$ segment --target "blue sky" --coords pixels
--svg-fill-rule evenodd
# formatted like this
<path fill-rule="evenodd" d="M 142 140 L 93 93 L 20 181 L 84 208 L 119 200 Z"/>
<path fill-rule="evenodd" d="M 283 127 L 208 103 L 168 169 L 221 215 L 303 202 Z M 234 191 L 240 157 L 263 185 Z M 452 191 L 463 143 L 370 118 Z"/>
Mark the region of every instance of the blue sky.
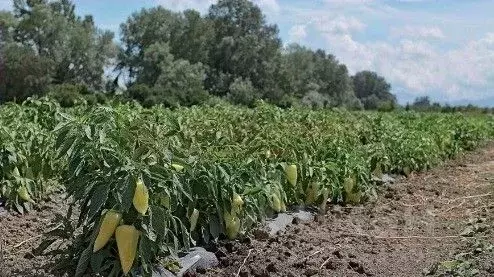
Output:
<path fill-rule="evenodd" d="M 314 48 L 321 48 L 335 55 L 339 60 L 347 65 L 351 73 L 366 69 L 373 70 L 386 77 L 393 87 L 393 93 L 397 94 L 400 103 L 411 101 L 417 96 L 430 95 L 432 99 L 444 103 L 462 104 L 471 103 L 494 106 L 494 18 L 492 14 L 494 10 L 494 1 L 490 0 L 254 0 L 263 10 L 269 22 L 278 24 L 284 43 L 296 42 Z M 191 7 L 205 13 L 212 0 L 76 0 L 77 14 L 92 14 L 100 27 L 118 32 L 118 27 L 132 12 L 144 7 L 159 5 L 175 10 Z M 10 0 L 0 0 L 0 9 L 10 7 Z"/>

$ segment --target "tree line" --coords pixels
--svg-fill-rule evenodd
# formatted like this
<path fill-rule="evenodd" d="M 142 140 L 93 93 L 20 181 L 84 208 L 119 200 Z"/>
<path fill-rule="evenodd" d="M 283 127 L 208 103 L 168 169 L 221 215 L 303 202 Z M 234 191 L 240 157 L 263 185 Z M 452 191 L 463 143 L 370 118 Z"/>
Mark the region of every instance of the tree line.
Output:
<path fill-rule="evenodd" d="M 453 106 L 448 104 L 441 105 L 440 103 L 431 101 L 430 97 L 426 96 L 420 96 L 415 99 L 412 103 L 408 103 L 404 106 L 404 110 L 411 110 L 423 112 L 433 112 L 452 113 L 459 112 L 464 113 L 485 114 L 490 113 L 494 113 L 494 107 L 489 108 L 487 107 L 482 107 L 476 106 L 472 104 L 462 105 L 457 105 Z"/>
<path fill-rule="evenodd" d="M 283 45 L 276 25 L 268 23 L 260 8 L 248 0 L 220 0 L 211 6 L 205 16 L 194 10 L 175 12 L 159 6 L 140 10 L 132 14 L 120 27 L 121 38 L 117 43 L 112 32 L 96 28 L 92 15 L 78 16 L 75 12 L 75 5 L 69 0 L 13 0 L 13 10 L 0 12 L 0 102 L 21 101 L 33 95 L 50 95 L 67 107 L 82 101 L 93 103 L 106 101 L 109 97 L 123 99 L 134 99 L 146 106 L 161 104 L 171 107 L 197 105 L 222 101 L 251 106 L 260 99 L 281 107 L 302 105 L 315 108 L 342 107 L 353 109 L 372 109 L 391 110 L 398 106 L 396 98 L 391 92 L 391 86 L 383 77 L 372 71 L 360 71 L 351 77 L 346 66 L 337 60 L 335 56 L 320 49 L 314 50 L 297 44 Z M 125 90 L 119 87 L 125 82 Z"/>

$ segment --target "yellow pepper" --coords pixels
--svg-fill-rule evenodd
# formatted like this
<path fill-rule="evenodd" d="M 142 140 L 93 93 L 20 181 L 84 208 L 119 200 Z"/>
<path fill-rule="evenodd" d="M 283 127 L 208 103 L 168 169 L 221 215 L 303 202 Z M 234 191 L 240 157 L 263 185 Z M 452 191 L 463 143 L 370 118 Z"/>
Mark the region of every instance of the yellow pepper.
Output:
<path fill-rule="evenodd" d="M 243 207 L 244 202 L 241 197 L 241 196 L 236 193 L 235 192 L 233 197 L 232 204 L 232 212 L 236 214 L 237 213 L 239 213 L 242 209 L 242 205 Z"/>
<path fill-rule="evenodd" d="M 122 270 L 126 276 L 130 271 L 134 262 L 136 255 L 140 233 L 134 226 L 128 225 L 122 225 L 116 228 L 115 234 L 120 261 Z"/>
<path fill-rule="evenodd" d="M 34 204 L 35 203 L 33 199 L 30 196 L 26 187 L 24 186 L 20 186 L 22 187 L 19 187 L 18 191 L 17 191 L 20 198 L 23 200 Z"/>
<path fill-rule="evenodd" d="M 292 186 L 296 186 L 297 180 L 297 166 L 295 165 L 288 165 L 285 170 L 286 176 L 288 181 Z"/>
<path fill-rule="evenodd" d="M 242 207 L 244 203 L 243 198 L 242 200 L 241 196 L 236 193 L 235 193 L 233 198 L 233 202 L 235 206 L 240 207 Z"/>
<path fill-rule="evenodd" d="M 360 191 L 355 191 L 354 186 L 355 188 L 355 179 L 351 177 L 347 177 L 349 178 L 346 178 L 343 185 L 346 196 L 345 195 L 345 200 L 347 203 L 351 203 L 356 204 L 360 203 L 362 195 Z"/>
<path fill-rule="evenodd" d="M 314 203 L 316 199 L 317 194 L 319 190 L 319 187 L 317 182 L 313 182 L 307 187 L 306 194 L 306 199 L 305 203 L 308 205 L 310 205 Z"/>
<path fill-rule="evenodd" d="M 347 194 L 351 194 L 353 191 L 354 186 L 355 182 L 355 180 L 351 177 L 347 177 L 344 181 L 343 187 L 344 189 Z"/>
<path fill-rule="evenodd" d="M 378 178 L 381 178 L 383 174 L 382 172 L 382 168 L 380 163 L 377 163 L 375 168 L 372 173 L 372 175 Z"/>
<path fill-rule="evenodd" d="M 281 208 L 280 206 L 281 210 L 280 211 L 284 213 L 285 211 L 286 213 L 286 204 L 285 203 L 282 199 L 280 200 L 281 204 Z"/>
<path fill-rule="evenodd" d="M 359 204 L 361 201 L 362 193 L 359 191 L 347 195 L 346 200 L 347 203 L 355 204 Z"/>
<path fill-rule="evenodd" d="M 171 165 L 176 171 L 181 172 L 184 168 L 185 167 L 179 164 L 171 164 Z"/>
<path fill-rule="evenodd" d="M 280 198 L 279 198 L 277 193 L 273 193 L 271 197 L 272 199 L 272 204 L 271 206 L 273 210 L 277 212 L 281 212 L 282 208 L 282 206 Z"/>
<path fill-rule="evenodd" d="M 235 239 L 237 236 L 240 230 L 240 219 L 235 215 L 231 215 L 230 213 L 226 212 L 225 211 L 224 216 L 226 231 L 226 235 L 227 235 L 229 239 Z"/>
<path fill-rule="evenodd" d="M 145 215 L 149 206 L 149 195 L 148 190 L 143 181 L 139 179 L 136 184 L 136 187 L 133 199 L 133 204 L 135 208 L 140 214 Z"/>
<path fill-rule="evenodd" d="M 199 215 L 199 211 L 196 209 L 194 209 L 190 217 L 190 230 L 191 232 L 195 230 L 197 223 Z"/>
<path fill-rule="evenodd" d="M 406 177 L 407 177 L 411 174 L 412 170 L 410 169 L 411 168 L 407 166 L 403 168 L 403 172 Z"/>
<path fill-rule="evenodd" d="M 101 224 L 98 235 L 95 241 L 93 249 L 93 253 L 96 252 L 104 247 L 113 235 L 119 223 L 122 218 L 122 215 L 116 211 L 110 210 L 105 215 Z"/>

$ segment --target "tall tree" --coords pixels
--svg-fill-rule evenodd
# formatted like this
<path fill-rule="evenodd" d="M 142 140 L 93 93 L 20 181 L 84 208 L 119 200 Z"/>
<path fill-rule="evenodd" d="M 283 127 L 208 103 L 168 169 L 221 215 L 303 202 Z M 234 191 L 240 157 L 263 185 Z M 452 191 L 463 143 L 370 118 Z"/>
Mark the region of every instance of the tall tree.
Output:
<path fill-rule="evenodd" d="M 5 56 L 4 49 L 6 45 L 8 37 L 8 25 L 6 17 L 10 14 L 9 13 L 1 12 L 0 10 L 0 103 L 2 100 L 3 96 L 6 92 L 6 81 L 5 60 Z"/>
<path fill-rule="evenodd" d="M 391 85 L 386 81 L 384 77 L 380 76 L 375 72 L 369 71 L 362 71 L 357 73 L 353 77 L 353 84 L 355 93 L 357 97 L 361 100 L 364 105 L 365 109 L 375 109 L 379 108 L 384 105 L 393 107 L 397 104 L 396 96 L 391 93 Z"/>
<path fill-rule="evenodd" d="M 276 58 L 281 46 L 281 42 L 278 36 L 278 29 L 276 25 L 268 25 L 259 7 L 247 0 L 220 0 L 210 7 L 208 17 L 213 23 L 215 34 L 210 47 L 208 64 L 210 69 L 207 86 L 218 95 L 226 95 L 232 82 L 239 77 L 246 81 L 250 81 L 255 89 L 264 90 L 269 86 L 269 81 L 273 76 L 273 68 L 270 64 Z"/>
<path fill-rule="evenodd" d="M 214 33 L 212 22 L 206 18 L 202 17 L 200 13 L 194 10 L 185 10 L 180 16 L 179 25 L 170 42 L 171 52 L 176 58 L 187 60 L 193 64 L 200 62 L 204 64 L 208 63 L 210 41 L 212 40 Z"/>
<path fill-rule="evenodd" d="M 156 43 L 168 43 L 172 36 L 177 25 L 179 18 L 177 14 L 158 6 L 157 8 L 143 9 L 139 12 L 134 13 L 120 26 L 122 37 L 121 39 L 123 47 L 120 52 L 118 69 L 128 72 L 130 78 L 129 85 L 131 85 L 139 76 L 141 69 L 144 65 L 144 54 L 147 48 Z"/>
<path fill-rule="evenodd" d="M 140 101 L 146 105 L 163 104 L 170 106 L 200 104 L 209 96 L 204 89 L 205 70 L 202 62 L 207 61 L 209 42 L 212 33 L 211 25 L 196 11 L 188 10 L 182 13 L 173 12 L 162 7 L 143 9 L 139 12 L 132 14 L 125 23 L 121 25 L 123 46 L 120 53 L 118 69 L 127 74 L 130 78 L 127 84 L 130 88 L 127 95 Z"/>
<path fill-rule="evenodd" d="M 110 58 L 116 54 L 116 49 L 113 43 L 113 33 L 96 29 L 92 16 L 78 17 L 75 13 L 75 5 L 69 0 L 48 1 L 44 0 L 14 0 L 14 14 L 18 21 L 15 32 L 15 41 L 34 50 L 36 56 L 50 61 L 52 65 L 50 73 L 53 83 L 58 84 L 65 83 L 82 84 L 94 89 L 102 89 L 104 68 Z"/>
<path fill-rule="evenodd" d="M 145 49 L 143 61 L 144 64 L 137 79 L 136 84 L 144 85 L 152 89 L 150 94 L 141 100 L 150 104 L 163 104 L 171 106 L 185 105 L 188 106 L 202 103 L 207 97 L 207 93 L 203 90 L 204 69 L 201 63 L 191 64 L 187 60 L 179 59 L 174 59 L 173 55 L 169 52 L 169 46 L 165 43 L 156 43 Z"/>
<path fill-rule="evenodd" d="M 359 107 L 360 104 L 352 89 L 351 79 L 345 65 L 339 63 L 334 56 L 326 54 L 323 50 L 314 51 L 296 44 L 292 44 L 287 47 L 283 56 L 283 62 L 281 66 L 284 70 L 285 78 L 282 78 L 280 84 L 287 93 L 291 93 L 297 98 L 302 100 L 302 102 L 310 106 L 334 106 Z"/>
<path fill-rule="evenodd" d="M 48 59 L 38 56 L 31 47 L 17 43 L 14 39 L 19 22 L 11 12 L 0 12 L 0 30 L 1 34 L 0 47 L 0 102 L 16 100 L 22 100 L 27 97 L 46 89 L 51 82 L 50 71 L 52 64 Z"/>
<path fill-rule="evenodd" d="M 157 43 L 162 45 L 167 44 L 168 52 L 177 59 L 181 59 L 188 60 L 192 65 L 199 62 L 204 63 L 208 61 L 208 53 L 209 41 L 212 37 L 212 27 L 209 21 L 201 17 L 199 13 L 195 11 L 189 10 L 179 13 L 173 12 L 162 7 L 155 7 L 157 8 L 144 9 L 131 15 L 125 23 L 121 24 L 122 42 L 123 46 L 119 58 L 119 64 L 118 69 L 128 72 L 130 79 L 129 85 L 133 84 L 138 78 L 144 65 L 144 54 L 148 48 Z M 148 82 L 147 85 L 155 85 Z"/>

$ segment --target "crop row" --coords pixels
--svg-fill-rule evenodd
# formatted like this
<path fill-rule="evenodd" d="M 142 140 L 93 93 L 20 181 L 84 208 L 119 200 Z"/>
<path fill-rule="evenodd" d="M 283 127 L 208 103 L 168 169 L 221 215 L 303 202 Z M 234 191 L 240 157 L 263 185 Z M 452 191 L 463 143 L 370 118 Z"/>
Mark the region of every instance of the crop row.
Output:
<path fill-rule="evenodd" d="M 138 269 L 148 277 L 153 264 L 164 263 L 178 251 L 194 244 L 225 238 L 235 239 L 273 213 L 284 211 L 292 205 L 312 205 L 324 210 L 328 201 L 357 204 L 375 195 L 376 184 L 373 180 L 384 172 L 408 175 L 412 172 L 426 170 L 463 151 L 473 149 L 483 142 L 494 137 L 494 121 L 493 117 L 409 112 L 388 113 L 350 112 L 342 110 L 284 110 L 261 103 L 254 109 L 225 106 L 184 108 L 171 111 L 160 107 L 145 109 L 133 104 L 62 109 L 48 99 L 27 101 L 23 106 L 9 105 L 0 108 L 0 187 L 0 197 L 6 199 L 9 206 L 23 213 L 54 188 L 63 187 L 72 201 L 67 216 L 58 220 L 56 228 L 47 234 L 40 250 L 62 255 L 61 267 L 80 276 L 88 272 L 117 277 L 121 271 L 135 273 Z M 126 245 L 119 243 L 120 239 L 132 242 Z M 57 245 L 67 245 L 62 252 Z"/>

